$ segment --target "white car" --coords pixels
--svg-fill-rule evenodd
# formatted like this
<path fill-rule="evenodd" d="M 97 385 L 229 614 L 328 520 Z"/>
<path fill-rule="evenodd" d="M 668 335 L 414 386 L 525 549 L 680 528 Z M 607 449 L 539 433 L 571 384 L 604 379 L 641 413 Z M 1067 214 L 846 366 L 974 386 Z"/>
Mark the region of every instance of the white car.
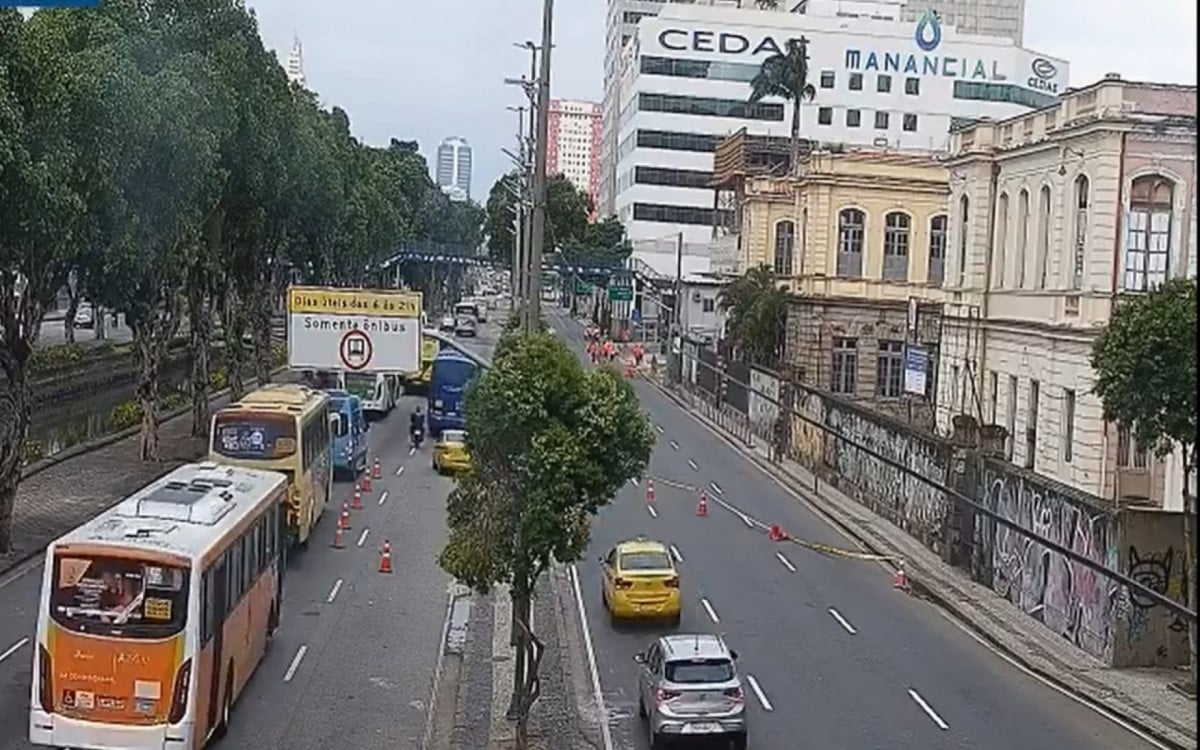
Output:
<path fill-rule="evenodd" d="M 83 328 L 89 328 L 93 327 L 95 323 L 94 316 L 94 311 L 91 305 L 87 303 L 81 303 L 76 310 L 74 322 L 76 327 Z"/>
<path fill-rule="evenodd" d="M 456 327 L 456 318 L 452 315 L 443 315 L 439 322 L 439 330 L 443 332 L 449 332 L 453 333 Z"/>

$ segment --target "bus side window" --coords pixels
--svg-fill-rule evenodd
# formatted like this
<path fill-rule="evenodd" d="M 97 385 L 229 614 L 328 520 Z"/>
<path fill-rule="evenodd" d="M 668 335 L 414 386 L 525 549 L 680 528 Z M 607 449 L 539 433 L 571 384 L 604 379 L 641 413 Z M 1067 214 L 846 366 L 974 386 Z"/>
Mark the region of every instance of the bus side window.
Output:
<path fill-rule="evenodd" d="M 243 577 L 243 590 L 250 590 L 259 570 L 258 561 L 257 536 L 257 524 L 248 530 L 244 537 L 243 543 L 245 548 L 244 554 Z"/>
<path fill-rule="evenodd" d="M 228 568 L 228 577 L 229 585 L 227 615 L 240 600 L 242 595 L 242 563 L 243 557 L 242 540 L 238 540 L 230 548 L 231 553 Z"/>
<path fill-rule="evenodd" d="M 268 513 L 266 517 L 266 555 L 269 561 L 274 559 L 276 547 L 276 534 L 278 527 L 278 521 L 277 517 L 279 505 L 275 504 Z"/>
<path fill-rule="evenodd" d="M 204 572 L 201 578 L 201 598 L 200 602 L 201 616 L 201 624 L 200 643 L 207 643 L 214 631 L 213 620 L 213 606 L 210 582 L 212 577 L 212 568 Z"/>

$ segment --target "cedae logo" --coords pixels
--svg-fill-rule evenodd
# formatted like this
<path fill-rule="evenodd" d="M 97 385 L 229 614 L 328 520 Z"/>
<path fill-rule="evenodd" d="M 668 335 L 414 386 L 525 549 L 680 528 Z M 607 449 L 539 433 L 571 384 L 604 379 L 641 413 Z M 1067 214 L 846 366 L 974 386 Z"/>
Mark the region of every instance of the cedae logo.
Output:
<path fill-rule="evenodd" d="M 661 31 L 658 36 L 658 43 L 662 48 L 672 51 L 691 51 L 737 55 L 748 54 L 754 56 L 765 54 L 782 54 L 789 40 L 784 40 L 782 44 L 768 34 L 759 39 L 732 32 L 718 32 L 707 30 L 688 30 L 669 28 Z"/>
<path fill-rule="evenodd" d="M 939 46 L 942 39 L 942 30 L 936 13 L 931 9 L 926 11 L 916 26 L 914 37 L 918 48 L 925 52 L 931 52 Z"/>
<path fill-rule="evenodd" d="M 1053 94 L 1058 94 L 1058 83 L 1054 80 L 1058 73 L 1058 68 L 1054 63 L 1044 58 L 1037 58 L 1032 61 L 1030 67 L 1032 74 L 1026 81 L 1029 88 Z"/>

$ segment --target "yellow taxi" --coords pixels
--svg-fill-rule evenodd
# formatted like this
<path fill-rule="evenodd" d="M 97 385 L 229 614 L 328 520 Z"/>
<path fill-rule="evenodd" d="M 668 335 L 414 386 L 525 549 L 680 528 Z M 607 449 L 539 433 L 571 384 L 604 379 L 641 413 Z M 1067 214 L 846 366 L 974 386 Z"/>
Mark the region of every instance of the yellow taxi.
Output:
<path fill-rule="evenodd" d="M 465 470 L 470 468 L 471 462 L 467 447 L 467 433 L 462 430 L 443 430 L 433 450 L 432 467 L 440 473 L 451 473 Z"/>
<path fill-rule="evenodd" d="M 601 561 L 603 572 L 603 601 L 612 621 L 643 619 L 664 619 L 677 626 L 681 616 L 680 579 L 669 549 L 665 544 L 642 537 L 617 543 Z"/>

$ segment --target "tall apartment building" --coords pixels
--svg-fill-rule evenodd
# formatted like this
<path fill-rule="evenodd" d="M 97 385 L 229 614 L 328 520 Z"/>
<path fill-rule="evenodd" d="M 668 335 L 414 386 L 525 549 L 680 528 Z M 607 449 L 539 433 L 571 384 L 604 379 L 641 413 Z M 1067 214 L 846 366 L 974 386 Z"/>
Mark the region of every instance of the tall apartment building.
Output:
<path fill-rule="evenodd" d="M 592 102 L 552 99 L 549 105 L 547 155 L 548 173 L 564 175 L 579 189 L 587 193 L 591 199 L 593 207 L 593 220 L 597 214 L 600 168 L 601 109 L 598 103 Z"/>
<path fill-rule="evenodd" d="M 296 37 L 288 54 L 284 65 L 286 74 L 290 82 L 297 84 L 303 88 L 306 84 L 303 63 L 303 58 L 302 45 L 298 37 Z"/>
<path fill-rule="evenodd" d="M 438 147 L 435 167 L 437 184 L 454 200 L 464 201 L 469 199 L 472 169 L 472 150 L 466 140 L 460 137 L 451 137 L 443 140 Z"/>

